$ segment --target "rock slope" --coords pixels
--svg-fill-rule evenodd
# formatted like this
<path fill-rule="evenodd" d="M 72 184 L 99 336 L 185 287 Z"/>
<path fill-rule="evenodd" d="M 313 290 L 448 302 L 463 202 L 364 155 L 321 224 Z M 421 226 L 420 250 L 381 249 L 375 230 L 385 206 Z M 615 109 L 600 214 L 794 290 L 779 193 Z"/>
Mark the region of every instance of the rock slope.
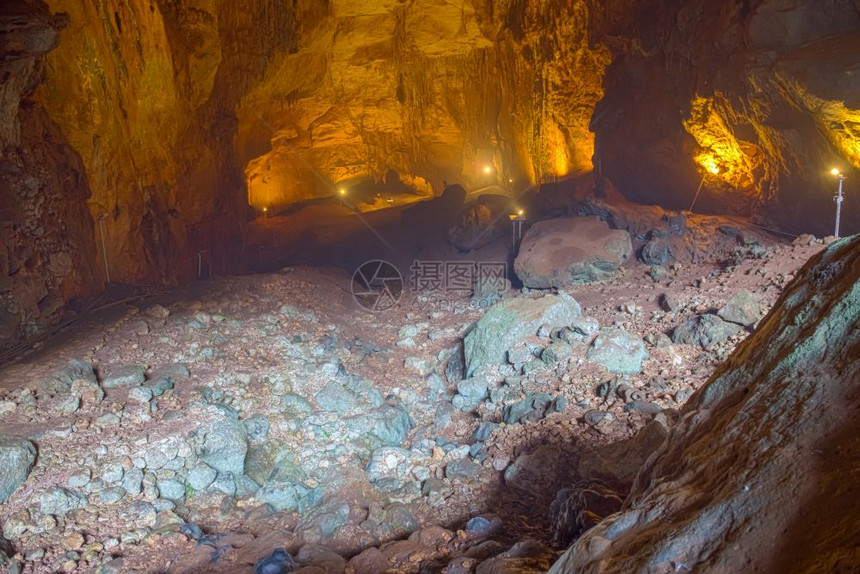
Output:
<path fill-rule="evenodd" d="M 554 574 L 574 572 L 839 572 L 856 571 L 860 562 L 855 545 L 860 529 L 856 520 L 860 505 L 857 489 L 860 452 L 857 442 L 860 368 L 860 235 L 837 242 L 813 258 L 802 270 L 752 336 L 746 339 L 684 407 L 668 439 L 641 469 L 622 511 L 596 526 L 575 543 L 550 571 Z"/>

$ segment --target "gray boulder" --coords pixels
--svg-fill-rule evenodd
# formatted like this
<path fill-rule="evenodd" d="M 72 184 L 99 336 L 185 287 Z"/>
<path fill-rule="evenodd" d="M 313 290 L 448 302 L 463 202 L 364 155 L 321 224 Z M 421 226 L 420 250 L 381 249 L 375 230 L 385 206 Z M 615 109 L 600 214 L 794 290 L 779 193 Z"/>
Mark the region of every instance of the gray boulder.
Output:
<path fill-rule="evenodd" d="M 467 376 L 472 376 L 480 367 L 506 364 L 508 350 L 527 337 L 534 336 L 543 325 L 548 325 L 553 328 L 561 328 L 569 325 L 581 316 L 581 308 L 574 298 L 564 293 L 557 295 L 549 295 L 539 299 L 518 298 L 501 302 L 490 309 L 475 325 L 464 341 Z"/>
<path fill-rule="evenodd" d="M 284 460 L 272 472 L 270 476 L 255 495 L 259 500 L 270 505 L 277 511 L 293 511 L 302 512 L 317 505 L 321 501 L 323 493 L 322 487 L 309 482 L 309 478 L 299 466 L 289 461 Z"/>
<path fill-rule="evenodd" d="M 228 409 L 212 405 L 202 406 L 198 405 L 196 408 L 204 410 L 206 414 L 214 414 L 215 417 L 207 421 L 195 431 L 192 432 L 198 457 L 202 461 L 221 473 L 243 474 L 246 453 L 248 448 L 246 428 L 236 415 Z"/>
<path fill-rule="evenodd" d="M 138 386 L 144 383 L 145 377 L 146 366 L 142 365 L 129 365 L 111 371 L 110 375 L 104 378 L 102 382 L 102 387 L 106 389 L 128 386 Z"/>
<path fill-rule="evenodd" d="M 16 489 L 25 482 L 35 462 L 37 450 L 34 444 L 28 440 L 9 437 L 0 437 L 0 504 L 9 499 Z"/>
<path fill-rule="evenodd" d="M 639 337 L 619 328 L 605 328 L 600 330 L 587 355 L 589 361 L 605 366 L 610 372 L 624 374 L 636 374 L 641 372 L 643 361 L 649 357 L 643 340 Z"/>
<path fill-rule="evenodd" d="M 701 345 L 705 350 L 709 350 L 715 346 L 726 341 L 730 337 L 740 332 L 742 328 L 738 325 L 726 321 L 714 314 L 704 314 L 689 319 L 674 329 L 671 340 L 676 344 Z"/>
<path fill-rule="evenodd" d="M 89 502 L 87 496 L 61 487 L 50 487 L 39 496 L 40 509 L 43 514 L 60 515 L 64 515 L 73 510 L 86 506 Z"/>
<path fill-rule="evenodd" d="M 746 290 L 741 290 L 723 307 L 717 311 L 719 317 L 728 322 L 738 324 L 747 327 L 752 327 L 761 319 L 762 315 L 761 309 L 762 303 L 762 298 Z"/>

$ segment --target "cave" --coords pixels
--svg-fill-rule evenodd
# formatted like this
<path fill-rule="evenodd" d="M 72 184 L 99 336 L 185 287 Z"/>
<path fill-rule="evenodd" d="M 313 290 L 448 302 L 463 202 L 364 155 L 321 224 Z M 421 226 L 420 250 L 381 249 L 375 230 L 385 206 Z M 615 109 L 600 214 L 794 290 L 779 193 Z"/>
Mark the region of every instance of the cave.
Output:
<path fill-rule="evenodd" d="M 311 574 L 613 572 L 860 572 L 860 428 L 860 0 L 85 0 L 18 0 L 0 5 L 0 567 L 5 572 Z"/>

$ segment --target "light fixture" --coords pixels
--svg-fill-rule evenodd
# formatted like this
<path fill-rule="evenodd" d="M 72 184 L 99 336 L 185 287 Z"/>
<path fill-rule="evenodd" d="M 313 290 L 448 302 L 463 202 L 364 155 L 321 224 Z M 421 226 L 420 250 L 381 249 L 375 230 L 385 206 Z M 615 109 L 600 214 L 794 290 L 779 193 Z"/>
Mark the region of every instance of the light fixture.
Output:
<path fill-rule="evenodd" d="M 692 201 L 689 210 L 692 213 L 699 194 L 703 186 L 705 180 L 707 176 L 707 173 L 703 173 L 701 181 L 695 193 Z M 720 171 L 718 166 L 712 162 L 707 168 L 707 171 L 714 175 L 718 175 Z"/>
<path fill-rule="evenodd" d="M 523 209 L 519 209 L 518 211 L 518 215 L 521 216 L 525 215 L 524 214 L 524 210 Z"/>
<path fill-rule="evenodd" d="M 490 165 L 486 165 L 483 169 L 484 173 L 488 175 L 492 173 L 493 170 L 491 166 Z"/>
<path fill-rule="evenodd" d="M 838 186 L 837 193 L 834 197 L 834 201 L 836 202 L 836 215 L 834 236 L 838 238 L 839 237 L 840 229 L 841 205 L 844 198 L 843 195 L 843 184 L 845 177 L 838 168 L 833 168 L 830 173 L 838 178 Z"/>
<path fill-rule="evenodd" d="M 344 188 L 340 188 L 339 191 L 340 195 L 342 196 L 346 195 L 346 189 Z"/>

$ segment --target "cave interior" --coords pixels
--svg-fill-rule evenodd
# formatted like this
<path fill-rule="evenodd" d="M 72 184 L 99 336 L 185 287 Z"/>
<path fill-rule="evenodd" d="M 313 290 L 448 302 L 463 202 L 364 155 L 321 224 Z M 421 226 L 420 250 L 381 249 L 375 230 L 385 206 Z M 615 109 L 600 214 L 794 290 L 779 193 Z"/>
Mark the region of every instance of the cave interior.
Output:
<path fill-rule="evenodd" d="M 860 146 L 860 0 L 20 0 L 0 5 L 0 564 L 10 572 L 460 573 L 601 572 L 853 572 L 860 567 L 857 416 L 860 405 Z"/>

